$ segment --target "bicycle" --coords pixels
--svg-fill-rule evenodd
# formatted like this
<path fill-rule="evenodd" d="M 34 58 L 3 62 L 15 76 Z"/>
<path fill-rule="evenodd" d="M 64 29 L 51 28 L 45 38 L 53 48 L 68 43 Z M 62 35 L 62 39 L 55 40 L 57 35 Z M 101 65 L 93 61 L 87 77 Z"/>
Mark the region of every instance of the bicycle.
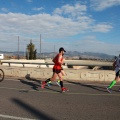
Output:
<path fill-rule="evenodd" d="M 4 79 L 4 72 L 1 68 L 0 70 L 0 81 L 1 83 Z"/>

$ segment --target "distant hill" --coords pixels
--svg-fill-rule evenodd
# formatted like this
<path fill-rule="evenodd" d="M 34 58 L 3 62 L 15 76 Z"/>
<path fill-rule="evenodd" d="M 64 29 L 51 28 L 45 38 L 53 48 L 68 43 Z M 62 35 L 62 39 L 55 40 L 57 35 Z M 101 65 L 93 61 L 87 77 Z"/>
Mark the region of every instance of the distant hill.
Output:
<path fill-rule="evenodd" d="M 65 56 L 70 57 L 76 57 L 87 58 L 91 58 L 95 59 L 93 58 L 102 59 L 113 59 L 114 57 L 114 55 L 110 55 L 102 53 L 87 52 L 83 52 L 83 53 L 76 51 L 67 51 L 65 54 Z M 57 53 L 52 52 L 48 53 L 50 52 L 44 52 L 46 53 L 41 53 L 41 56 L 44 57 L 54 57 Z M 2 53 L 6 55 L 17 55 L 18 53 L 17 51 L 13 52 L 4 51 L 0 51 L 0 53 Z M 27 53 L 20 51 L 19 51 L 19 54 L 21 56 L 23 56 Z M 38 52 L 37 56 L 39 57 L 40 55 Z"/>
<path fill-rule="evenodd" d="M 68 51 L 67 54 L 68 56 L 72 57 L 77 56 L 85 58 L 93 58 L 106 59 L 113 59 L 114 57 L 114 55 L 110 55 L 102 53 L 86 52 L 83 52 L 83 53 L 76 51 L 70 52 L 72 51 Z"/>

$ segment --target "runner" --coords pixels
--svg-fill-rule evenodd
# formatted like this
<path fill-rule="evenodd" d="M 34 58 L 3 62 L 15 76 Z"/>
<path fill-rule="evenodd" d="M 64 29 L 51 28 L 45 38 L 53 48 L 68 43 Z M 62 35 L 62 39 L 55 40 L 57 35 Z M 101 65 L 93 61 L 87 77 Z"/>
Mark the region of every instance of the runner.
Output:
<path fill-rule="evenodd" d="M 59 53 L 57 54 L 53 60 L 54 64 L 55 63 L 53 67 L 53 76 L 45 81 L 43 81 L 41 86 L 43 89 L 45 85 L 51 81 L 54 81 L 58 75 L 60 81 L 61 91 L 63 92 L 68 91 L 68 89 L 64 87 L 63 86 L 62 72 L 61 74 L 62 67 L 61 67 L 63 63 L 64 65 L 64 57 L 63 59 L 64 52 L 66 52 L 62 46 L 59 50 Z"/>
<path fill-rule="evenodd" d="M 63 67 L 61 67 L 61 71 L 62 77 L 63 79 L 63 76 L 67 75 L 66 74 L 64 70 L 63 71 Z M 50 80 L 47 84 L 50 88 L 51 86 L 51 82 Z M 60 85 L 60 80 L 59 80 L 56 82 L 59 87 Z M 65 59 L 63 58 L 62 57 L 63 61 L 63 63 Z"/>
<path fill-rule="evenodd" d="M 112 88 L 120 78 L 120 55 L 119 53 L 119 57 L 114 61 L 113 66 L 115 70 L 116 74 L 115 78 L 107 88 L 107 90 L 110 94 L 112 92 Z"/>

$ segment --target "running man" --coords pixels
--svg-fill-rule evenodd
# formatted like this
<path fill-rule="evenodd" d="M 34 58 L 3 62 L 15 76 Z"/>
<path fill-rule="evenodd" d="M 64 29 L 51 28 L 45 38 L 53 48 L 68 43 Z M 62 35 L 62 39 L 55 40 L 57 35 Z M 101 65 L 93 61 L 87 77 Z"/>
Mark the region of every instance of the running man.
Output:
<path fill-rule="evenodd" d="M 54 81 L 58 75 L 60 81 L 61 91 L 63 92 L 68 91 L 68 89 L 64 87 L 63 86 L 62 72 L 61 74 L 62 67 L 61 67 L 63 63 L 64 65 L 64 59 L 63 58 L 64 52 L 66 52 L 62 46 L 59 50 L 59 53 L 54 57 L 53 62 L 55 63 L 53 67 L 53 76 L 45 81 L 43 81 L 41 87 L 44 88 L 46 84 L 50 82 L 50 81 Z"/>
<path fill-rule="evenodd" d="M 110 94 L 112 92 L 112 88 L 116 83 L 116 82 L 120 80 L 120 55 L 119 53 L 119 57 L 114 61 L 113 66 L 115 70 L 116 74 L 115 78 L 110 84 L 107 88 L 107 90 Z"/>
<path fill-rule="evenodd" d="M 61 67 L 61 70 L 62 78 L 66 75 L 65 70 L 64 72 L 63 67 Z M 50 80 L 47 84 L 50 88 L 51 86 L 51 82 Z M 59 87 L 60 85 L 60 80 L 59 80 L 56 82 Z M 63 61 L 63 63 L 65 59 L 63 58 L 62 57 Z"/>

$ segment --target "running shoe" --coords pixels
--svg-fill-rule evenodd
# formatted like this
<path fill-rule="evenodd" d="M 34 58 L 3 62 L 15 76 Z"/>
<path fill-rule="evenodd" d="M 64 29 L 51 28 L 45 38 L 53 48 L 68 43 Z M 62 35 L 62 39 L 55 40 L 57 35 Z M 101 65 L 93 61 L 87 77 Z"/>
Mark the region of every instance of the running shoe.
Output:
<path fill-rule="evenodd" d="M 58 81 L 55 83 L 59 86 L 60 86 L 60 82 Z"/>
<path fill-rule="evenodd" d="M 62 86 L 62 90 L 61 88 L 62 92 L 70 91 L 66 88 L 64 86 L 63 88 Z"/>
<path fill-rule="evenodd" d="M 106 87 L 107 91 L 110 93 L 112 93 L 112 90 L 110 88 Z"/>
<path fill-rule="evenodd" d="M 41 84 L 41 88 L 44 88 L 46 84 L 44 80 Z"/>
<path fill-rule="evenodd" d="M 50 87 L 51 87 L 51 83 L 47 82 L 47 86 Z"/>

